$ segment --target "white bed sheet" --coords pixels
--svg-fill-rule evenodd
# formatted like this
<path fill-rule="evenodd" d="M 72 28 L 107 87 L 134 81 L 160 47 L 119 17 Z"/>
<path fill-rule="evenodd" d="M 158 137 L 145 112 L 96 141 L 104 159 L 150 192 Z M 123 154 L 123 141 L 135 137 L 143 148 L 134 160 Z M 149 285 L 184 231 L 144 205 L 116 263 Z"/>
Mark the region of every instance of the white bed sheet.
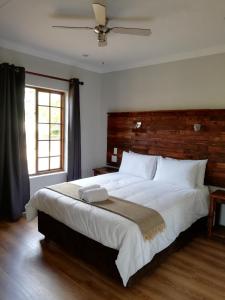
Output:
<path fill-rule="evenodd" d="M 150 241 L 145 241 L 137 225 L 131 221 L 120 216 L 93 206 L 77 201 L 47 189 L 42 189 L 35 194 L 26 206 L 27 219 L 32 220 L 37 214 L 37 210 L 43 211 L 73 229 L 101 243 L 106 246 L 119 250 L 116 264 L 125 287 L 130 277 L 146 264 L 151 261 L 155 254 L 161 251 L 171 244 L 181 232 L 185 230 L 198 219 L 208 214 L 208 189 L 204 187 L 200 189 L 189 189 L 180 187 L 173 185 L 150 180 L 143 180 L 142 178 L 118 173 L 113 173 L 88 178 L 75 181 L 74 183 L 84 186 L 96 183 L 106 188 L 110 195 L 138 203 L 147 207 L 152 208 L 159 212 L 164 219 L 166 224 L 166 229 Z"/>

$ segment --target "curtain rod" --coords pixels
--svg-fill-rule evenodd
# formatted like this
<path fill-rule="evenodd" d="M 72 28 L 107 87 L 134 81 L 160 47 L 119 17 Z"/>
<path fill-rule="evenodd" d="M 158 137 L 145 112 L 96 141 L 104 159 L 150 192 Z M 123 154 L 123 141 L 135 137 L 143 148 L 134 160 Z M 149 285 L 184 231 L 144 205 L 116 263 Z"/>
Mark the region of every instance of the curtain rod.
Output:
<path fill-rule="evenodd" d="M 62 78 L 48 75 L 34 72 L 28 71 L 24 71 L 28 74 L 38 76 L 48 78 L 62 81 L 70 83 L 69 82 L 72 80 L 68 79 Z M 82 85 L 84 85 L 84 82 L 80 82 L 79 80 L 79 84 Z"/>

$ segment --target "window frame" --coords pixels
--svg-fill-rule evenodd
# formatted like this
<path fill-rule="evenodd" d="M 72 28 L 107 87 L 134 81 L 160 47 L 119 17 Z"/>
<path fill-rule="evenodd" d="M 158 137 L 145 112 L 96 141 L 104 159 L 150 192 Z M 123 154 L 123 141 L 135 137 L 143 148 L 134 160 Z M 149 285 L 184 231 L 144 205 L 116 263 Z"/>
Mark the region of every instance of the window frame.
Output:
<path fill-rule="evenodd" d="M 35 153 L 36 151 L 35 160 L 36 172 L 28 175 L 31 176 L 29 177 L 36 176 L 50 174 L 60 172 L 64 172 L 65 170 L 64 162 L 65 156 L 65 92 L 51 89 L 47 88 L 43 88 L 30 85 L 26 85 L 25 88 L 30 88 L 35 90 L 35 110 L 36 108 L 35 115 L 35 134 L 36 140 Z M 56 124 L 61 126 L 60 127 L 60 140 L 56 140 L 61 142 L 60 143 L 60 155 L 55 156 L 56 157 L 60 156 L 60 167 L 55 169 L 50 169 L 50 157 L 55 157 L 50 155 L 50 145 L 49 148 L 49 156 L 45 157 L 48 158 L 49 168 L 48 170 L 38 171 L 38 158 L 43 158 L 38 156 L 39 152 L 38 151 L 38 142 L 42 140 L 38 140 L 38 125 L 41 124 L 48 124 L 49 126 L 49 139 L 43 141 L 47 141 L 50 143 L 51 140 L 50 135 L 50 125 L 55 123 L 51 123 L 50 120 L 51 111 L 49 108 L 49 122 L 47 123 L 40 123 L 38 122 L 39 118 L 39 112 L 38 108 L 39 106 L 52 108 L 51 107 L 61 108 L 60 109 L 60 114 L 61 122 Z M 55 94 L 59 94 L 61 97 L 61 105 L 60 107 L 52 106 L 50 105 L 51 103 L 49 101 L 49 105 L 44 105 L 38 105 L 38 94 L 39 92 L 43 92 L 51 94 L 51 93 Z"/>

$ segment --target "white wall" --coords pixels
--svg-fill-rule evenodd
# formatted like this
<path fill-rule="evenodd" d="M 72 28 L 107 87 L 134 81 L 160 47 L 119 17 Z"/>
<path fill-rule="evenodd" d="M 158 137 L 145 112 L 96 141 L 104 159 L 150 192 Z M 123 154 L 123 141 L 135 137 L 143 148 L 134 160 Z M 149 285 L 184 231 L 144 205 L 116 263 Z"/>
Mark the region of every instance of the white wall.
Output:
<path fill-rule="evenodd" d="M 129 70 L 105 74 L 103 78 L 103 101 L 107 101 L 107 109 L 110 111 L 131 111 L 152 110 L 175 109 L 214 108 L 225 108 L 225 54 L 204 57 L 145 67 L 138 68 Z"/>
<path fill-rule="evenodd" d="M 34 176 L 30 177 L 30 194 L 32 195 L 37 191 L 42 188 L 46 186 L 53 185 L 59 183 L 64 182 L 67 180 L 67 176 L 66 172 L 58 172 L 60 173 L 55 173 L 37 176 Z"/>
<path fill-rule="evenodd" d="M 82 148 L 82 177 L 91 175 L 93 167 L 100 166 L 105 163 L 106 151 L 107 123 L 107 112 L 114 111 L 135 111 L 148 110 L 210 108 L 225 108 L 225 54 L 215 55 L 145 67 L 99 75 L 98 74 L 63 64 L 0 48 L 0 62 L 7 62 L 22 66 L 29 70 L 67 78 L 76 77 L 86 84 L 80 87 L 81 95 L 81 126 Z M 66 174 L 61 173 L 31 179 L 31 193 L 44 185 L 57 183 L 65 180 Z M 33 76 L 27 76 L 26 81 L 30 84 L 63 90 L 68 90 L 68 86 L 63 82 L 41 78 Z M 225 207 L 222 213 L 222 220 L 225 225 Z"/>
<path fill-rule="evenodd" d="M 106 150 L 105 129 L 102 125 L 102 119 L 105 119 L 104 114 L 101 108 L 101 75 L 74 67 L 67 65 L 39 58 L 2 48 L 0 48 L 0 62 L 6 62 L 25 67 L 27 70 L 51 75 L 60 77 L 69 78 L 75 77 L 84 82 L 84 86 L 80 86 L 81 123 L 81 138 L 82 160 L 82 176 L 84 177 L 92 175 L 92 168 L 105 164 Z M 29 75 L 30 76 L 26 76 L 26 83 L 33 85 L 68 91 L 68 84 L 63 82 Z M 35 177 L 31 179 L 31 194 L 38 189 L 43 186 L 65 181 L 67 174 L 57 174 L 40 177 Z"/>
<path fill-rule="evenodd" d="M 199 58 L 180 61 L 122 71 L 109 73 L 104 75 L 103 80 L 102 100 L 105 111 L 144 111 L 153 110 L 176 109 L 190 109 L 225 108 L 225 53 L 218 55 L 213 55 Z M 221 217 L 221 223 L 225 224 L 225 207 L 223 207 Z"/>

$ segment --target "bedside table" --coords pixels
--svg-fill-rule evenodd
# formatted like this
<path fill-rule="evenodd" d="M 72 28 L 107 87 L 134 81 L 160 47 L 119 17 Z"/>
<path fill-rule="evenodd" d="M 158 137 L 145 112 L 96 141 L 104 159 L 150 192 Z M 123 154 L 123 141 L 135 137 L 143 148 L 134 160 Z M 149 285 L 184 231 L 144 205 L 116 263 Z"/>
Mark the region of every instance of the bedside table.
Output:
<path fill-rule="evenodd" d="M 218 205 L 216 204 L 225 204 L 225 191 L 221 190 L 216 190 L 210 194 L 210 205 L 208 219 L 208 237 L 216 236 L 217 237 L 221 238 L 225 238 L 225 230 L 223 229 L 213 230 L 214 224 L 214 220 L 218 211 Z"/>
<path fill-rule="evenodd" d="M 117 172 L 118 170 L 118 168 L 111 167 L 109 166 L 104 166 L 106 167 L 95 168 L 93 169 L 94 175 L 94 176 L 110 173 Z"/>

